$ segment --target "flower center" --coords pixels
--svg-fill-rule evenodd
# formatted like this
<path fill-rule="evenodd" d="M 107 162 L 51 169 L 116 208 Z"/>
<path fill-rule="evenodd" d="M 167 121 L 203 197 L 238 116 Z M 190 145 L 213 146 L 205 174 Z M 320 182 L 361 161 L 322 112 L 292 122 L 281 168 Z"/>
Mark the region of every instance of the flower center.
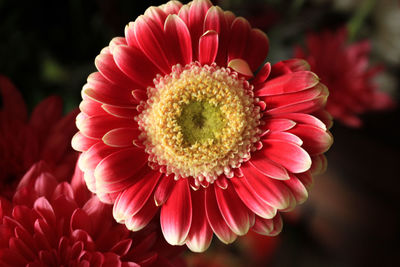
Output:
<path fill-rule="evenodd" d="M 169 174 L 173 173 L 177 180 L 181 177 L 194 177 L 196 185 L 205 180 L 213 183 L 221 173 L 228 177 L 233 177 L 233 168 L 238 168 L 242 162 L 249 159 L 251 151 L 255 150 L 254 143 L 258 141 L 260 117 L 260 111 L 253 96 L 252 87 L 248 82 L 229 69 L 219 67 L 214 64 L 202 66 L 197 62 L 184 66 L 176 65 L 170 74 L 155 80 L 155 87 L 148 87 L 148 100 L 140 106 L 142 112 L 137 118 L 142 133 L 140 137 L 149 156 L 150 166 Z"/>
<path fill-rule="evenodd" d="M 220 135 L 221 131 L 224 127 L 226 123 L 223 115 L 219 107 L 209 103 L 210 102 L 203 102 L 193 101 L 189 103 L 182 106 L 182 110 L 180 115 L 177 119 L 178 126 L 180 126 L 184 141 L 189 145 L 193 145 L 197 142 L 202 144 L 210 139 L 215 141 L 216 135 Z"/>

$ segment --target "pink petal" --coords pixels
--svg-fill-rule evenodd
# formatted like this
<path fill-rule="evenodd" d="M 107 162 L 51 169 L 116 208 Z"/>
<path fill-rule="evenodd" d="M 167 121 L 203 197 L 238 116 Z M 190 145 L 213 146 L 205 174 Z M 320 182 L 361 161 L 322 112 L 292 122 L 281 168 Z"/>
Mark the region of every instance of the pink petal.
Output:
<path fill-rule="evenodd" d="M 170 195 L 175 185 L 174 175 L 170 175 L 166 176 L 166 175 L 161 178 L 160 182 L 155 190 L 154 197 L 154 199 L 156 206 L 160 206 L 164 204 L 166 202 Z"/>
<path fill-rule="evenodd" d="M 199 60 L 201 64 L 207 64 L 209 65 L 214 62 L 218 49 L 218 33 L 212 30 L 209 30 L 202 35 L 199 40 Z"/>
<path fill-rule="evenodd" d="M 50 96 L 44 100 L 39 103 L 34 109 L 31 116 L 29 123 L 33 128 L 39 137 L 47 135 L 50 129 L 55 123 L 61 119 L 62 115 L 62 99 L 57 96 Z"/>
<path fill-rule="evenodd" d="M 224 190 L 214 185 L 215 193 L 216 197 L 219 208 L 222 215 L 227 224 L 235 234 L 239 235 L 243 235 L 247 233 L 250 227 L 250 217 L 255 215 L 253 213 L 249 213 L 249 211 L 240 199 L 232 186 L 228 186 L 228 188 Z"/>
<path fill-rule="evenodd" d="M 87 214 L 81 209 L 76 209 L 73 213 L 71 217 L 70 225 L 70 229 L 73 231 L 79 229 L 83 230 L 90 234 L 91 232 L 92 234 L 92 227 L 91 220 Z"/>
<path fill-rule="evenodd" d="M 176 15 L 169 15 L 166 20 L 164 26 L 164 30 L 166 38 L 166 43 L 169 47 L 170 54 L 168 56 L 170 65 L 174 65 L 178 63 L 184 65 L 189 64 L 192 60 L 192 49 L 191 36 L 189 30 L 183 20 Z"/>
<path fill-rule="evenodd" d="M 134 184 L 127 189 L 122 192 L 118 197 L 114 205 L 113 210 L 113 215 L 116 220 L 119 221 L 125 220 L 127 218 L 133 216 L 142 209 L 146 202 L 150 197 L 162 173 L 153 171 L 148 168 L 144 168 L 144 171 L 141 171 L 139 180 L 136 180 Z"/>
<path fill-rule="evenodd" d="M 268 54 L 269 46 L 269 41 L 267 35 L 259 29 L 252 29 L 249 34 L 249 38 L 247 41 L 247 45 L 245 50 L 243 54 L 243 58 L 249 64 L 251 71 L 256 71 L 264 61 Z"/>
<path fill-rule="evenodd" d="M 244 52 L 245 52 L 249 36 L 251 29 L 251 27 L 247 20 L 241 17 L 236 17 L 231 26 L 231 36 L 229 44 L 228 55 L 228 61 L 232 61 L 230 60 L 238 58 L 244 59 L 243 56 Z"/>
<path fill-rule="evenodd" d="M 310 169 L 311 173 L 315 175 L 324 173 L 326 171 L 327 165 L 327 160 L 325 156 L 321 154 L 321 155 L 312 156 L 312 161 L 313 161 L 312 165 Z"/>
<path fill-rule="evenodd" d="M 255 232 L 262 235 L 273 236 L 275 236 L 281 232 L 283 226 L 282 219 L 279 213 L 272 219 L 265 219 L 257 217 L 256 218 L 255 223 L 252 229 Z"/>
<path fill-rule="evenodd" d="M 160 217 L 161 228 L 164 236 L 167 242 L 172 245 L 180 245 L 184 244 L 189 232 L 192 221 L 192 205 L 190 193 L 190 190 L 187 179 L 179 179 L 176 184 L 170 196 L 166 202 L 162 207 Z"/>
<path fill-rule="evenodd" d="M 133 146 L 133 142 L 134 140 L 138 140 L 138 136 L 139 136 L 141 132 L 139 129 L 135 128 L 130 128 L 127 127 L 123 128 L 118 128 L 111 130 L 104 135 L 102 139 L 105 144 L 114 147 L 124 147 Z"/>
<path fill-rule="evenodd" d="M 314 116 L 312 115 L 301 113 L 290 113 L 288 114 L 276 115 L 273 117 L 284 117 L 291 120 L 295 121 L 297 123 L 305 124 L 320 128 L 324 130 L 328 129 L 327 128 L 325 124 L 320 120 Z"/>
<path fill-rule="evenodd" d="M 267 81 L 263 86 L 255 92 L 255 96 L 267 96 L 279 94 L 283 94 L 305 90 L 311 88 L 319 83 L 319 78 L 313 72 L 307 71 L 298 71 L 300 72 L 290 73 L 277 77 Z"/>
<path fill-rule="evenodd" d="M 136 173 L 147 163 L 147 158 L 143 150 L 135 147 L 133 148 L 128 148 L 119 150 L 104 158 L 97 166 L 94 173 L 95 177 L 104 183 L 115 183 L 126 179 L 133 176 Z"/>
<path fill-rule="evenodd" d="M 52 226 L 55 226 L 56 222 L 56 217 L 53 209 L 51 205 L 45 197 L 40 197 L 35 201 L 33 206 L 36 211 L 41 215 L 44 220 L 45 218 L 46 223 Z"/>
<path fill-rule="evenodd" d="M 265 81 L 268 77 L 271 71 L 271 64 L 268 62 L 259 70 L 257 74 L 252 81 L 252 84 L 259 84 L 265 82 Z"/>
<path fill-rule="evenodd" d="M 211 6 L 207 12 L 204 22 L 203 32 L 207 32 L 208 30 L 212 30 L 218 33 L 218 52 L 215 61 L 219 66 L 225 66 L 227 61 L 227 54 L 229 42 L 230 24 L 229 28 L 223 10 L 218 6 Z"/>
<path fill-rule="evenodd" d="M 163 74 L 160 69 L 155 66 L 154 61 L 153 64 L 139 48 L 128 46 L 121 46 L 123 45 L 117 47 L 114 51 L 114 58 L 116 63 L 121 70 L 132 79 L 139 85 L 141 89 L 145 89 L 149 86 L 153 85 L 153 80 L 157 74 Z M 133 90 L 136 87 L 132 87 Z"/>
<path fill-rule="evenodd" d="M 280 180 L 285 180 L 289 179 L 289 177 L 288 173 L 285 168 L 282 167 L 282 165 L 276 163 L 270 160 L 263 155 L 263 153 L 257 152 L 255 152 L 249 162 L 250 165 L 257 169 L 260 173 L 272 178 Z"/>
<path fill-rule="evenodd" d="M 252 189 L 257 195 L 271 206 L 277 209 L 285 209 L 290 208 L 295 206 L 295 200 L 293 195 L 287 187 L 280 181 L 263 176 L 260 176 L 256 170 L 250 166 L 244 164 L 241 168 L 245 178 Z"/>
<path fill-rule="evenodd" d="M 232 178 L 231 181 L 234 187 L 236 192 L 245 205 L 252 211 L 257 215 L 263 218 L 273 218 L 276 214 L 277 210 L 269 205 L 261 198 L 256 194 L 248 183 L 246 179 L 242 178 Z"/>
<path fill-rule="evenodd" d="M 189 30 L 191 34 L 193 51 L 193 60 L 198 60 L 198 56 L 199 54 L 198 49 L 199 39 L 203 32 L 203 28 L 205 16 L 208 10 L 212 5 L 209 0 L 195 0 L 191 3 L 188 15 L 188 19 L 185 23 L 189 26 Z"/>
<path fill-rule="evenodd" d="M 206 216 L 204 194 L 202 190 L 194 191 L 191 192 L 193 208 L 192 222 L 190 230 L 187 239 L 186 243 L 190 250 L 194 252 L 204 252 L 210 246 L 213 235 L 213 233 L 211 229 Z"/>
<path fill-rule="evenodd" d="M 136 20 L 134 24 L 134 33 L 138 44 L 140 48 L 150 61 L 163 72 L 159 74 L 165 74 L 170 72 L 170 66 L 164 50 L 165 45 L 164 42 L 164 34 L 162 25 L 156 23 L 145 16 L 139 16 Z"/>
<path fill-rule="evenodd" d="M 237 236 L 228 226 L 226 223 L 219 210 L 213 186 L 211 186 L 205 189 L 205 202 L 206 212 L 207 218 L 211 228 L 216 235 L 220 240 L 226 244 L 232 243 L 236 240 Z"/>
<path fill-rule="evenodd" d="M 264 146 L 262 150 L 260 151 L 264 156 L 281 165 L 291 172 L 296 173 L 300 173 L 306 171 L 310 168 L 311 164 L 311 159 L 308 153 L 302 148 L 292 143 L 279 140 L 267 139 L 268 140 L 263 140 Z"/>

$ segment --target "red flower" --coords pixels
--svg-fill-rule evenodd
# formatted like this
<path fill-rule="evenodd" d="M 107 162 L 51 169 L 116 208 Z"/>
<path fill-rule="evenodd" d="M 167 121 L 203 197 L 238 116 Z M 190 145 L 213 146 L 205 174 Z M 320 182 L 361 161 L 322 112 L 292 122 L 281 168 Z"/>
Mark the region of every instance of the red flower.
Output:
<path fill-rule="evenodd" d="M 83 152 L 79 163 L 89 189 L 97 194 L 102 201 L 114 204 L 114 218 L 134 231 L 141 229 L 153 218 L 161 206 L 160 220 L 164 236 L 169 243 L 175 245 L 186 244 L 193 251 L 207 250 L 214 232 L 224 243 L 232 243 L 237 236 L 246 234 L 250 228 L 261 234 L 278 234 L 281 228 L 281 220 L 277 210 L 289 211 L 307 198 L 307 188 L 312 184 L 311 171 L 321 171 L 325 165 L 324 152 L 331 146 L 332 139 L 327 129 L 330 124 L 330 117 L 323 109 L 329 91 L 301 60 L 282 61 L 272 66 L 267 62 L 254 78 L 254 73 L 264 61 L 268 51 L 268 38 L 260 30 L 252 29 L 246 20 L 214 6 L 208 0 L 198 0 L 185 5 L 172 1 L 159 7 L 151 7 L 140 17 L 125 28 L 125 37 L 114 38 L 95 60 L 99 72 L 90 75 L 82 91 L 83 99 L 77 119 L 78 132 L 72 142 L 75 149 Z"/>
<path fill-rule="evenodd" d="M 335 32 L 326 31 L 319 34 L 308 34 L 306 41 L 306 50 L 299 47 L 295 48 L 295 56 L 301 58 L 306 59 L 310 64 L 312 69 L 329 88 L 330 94 L 326 107 L 327 111 L 331 113 L 334 118 L 349 126 L 355 127 L 359 127 L 362 123 L 358 116 L 363 113 L 374 110 L 381 110 L 389 108 L 393 106 L 393 102 L 388 95 L 382 92 L 378 91 L 376 86 L 372 81 L 375 75 L 381 71 L 382 67 L 370 67 L 369 62 L 370 45 L 369 41 L 358 42 L 350 45 L 346 45 L 347 37 L 347 31 L 345 27 Z"/>
<path fill-rule="evenodd" d="M 60 97 L 52 96 L 44 100 L 35 107 L 29 120 L 28 117 L 27 108 L 20 93 L 10 81 L 5 77 L 0 75 L 0 92 L 3 104 L 0 114 L 0 195 L 11 197 L 19 180 L 32 164 L 40 160 L 44 160 L 49 166 L 57 177 L 71 177 L 73 169 L 77 159 L 77 154 L 70 146 L 69 141 L 72 137 L 76 129 L 74 121 L 77 111 L 70 112 L 66 117 L 62 117 L 62 103 Z"/>
<path fill-rule="evenodd" d="M 82 173 L 77 168 L 71 183 L 65 182 L 58 183 L 56 179 L 48 170 L 44 163 L 41 162 L 32 166 L 23 178 L 11 203 L 4 199 L 0 199 L 0 266 L 140 266 L 178 266 L 166 259 L 175 257 L 177 250 L 167 245 L 161 235 L 157 233 L 158 228 L 155 224 L 151 224 L 141 232 L 133 233 L 115 222 L 112 217 L 112 207 L 101 202 L 87 190 L 81 177 Z"/>

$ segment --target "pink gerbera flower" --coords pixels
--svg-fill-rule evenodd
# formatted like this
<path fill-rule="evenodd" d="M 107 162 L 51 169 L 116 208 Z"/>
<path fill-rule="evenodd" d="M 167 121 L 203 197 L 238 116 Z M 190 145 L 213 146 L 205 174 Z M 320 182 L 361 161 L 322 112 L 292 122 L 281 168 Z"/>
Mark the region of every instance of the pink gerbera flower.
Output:
<path fill-rule="evenodd" d="M 27 108 L 20 93 L 11 82 L 8 78 L 0 75 L 0 94 L 2 102 L 2 107 L 0 113 L 0 195 L 11 197 L 19 180 L 32 165 L 34 163 L 40 160 L 44 160 L 55 175 L 61 180 L 65 177 L 71 177 L 78 154 L 69 146 L 69 141 L 76 131 L 74 120 L 77 114 L 77 110 L 73 111 L 63 118 L 62 113 L 62 102 L 60 98 L 56 96 L 50 96 L 38 104 L 34 109 L 29 119 Z"/>
<path fill-rule="evenodd" d="M 114 204 L 113 213 L 115 219 L 134 231 L 140 230 L 160 211 L 161 226 L 165 239 L 172 245 L 186 244 L 193 252 L 207 250 L 214 232 L 222 242 L 232 243 L 238 235 L 245 235 L 250 228 L 261 234 L 272 235 L 279 233 L 282 225 L 277 210 L 288 211 L 307 198 L 307 190 L 312 182 L 311 171 L 321 171 L 325 165 L 324 153 L 333 141 L 326 127 L 330 125 L 330 117 L 323 109 L 328 93 L 327 89 L 301 59 L 262 65 L 268 53 L 268 40 L 266 35 L 258 29 L 252 29 L 247 21 L 204 0 L 198 0 L 185 5 L 174 0 L 158 7 L 152 7 L 125 28 L 125 37 L 114 38 L 95 60 L 99 72 L 90 75 L 82 91 L 83 99 L 77 121 L 79 131 L 72 140 L 73 148 L 83 153 L 79 163 L 89 189 L 97 194 L 102 201 Z"/>
<path fill-rule="evenodd" d="M 112 217 L 112 206 L 100 202 L 96 196 L 89 192 L 84 184 L 81 171 L 77 168 L 71 183 L 65 182 L 59 183 L 43 162 L 38 162 L 28 171 L 19 184 L 12 203 L 0 198 L 0 265 L 16 267 L 21 266 L 135 266 L 181 266 L 181 261 L 176 257 L 180 251 L 165 242 L 157 226 L 154 222 L 142 231 L 137 233 L 133 233 L 114 221 Z"/>
<path fill-rule="evenodd" d="M 393 101 L 387 94 L 380 92 L 372 79 L 382 70 L 381 66 L 371 67 L 369 63 L 370 42 L 367 40 L 348 45 L 347 43 L 347 28 L 342 28 L 334 32 L 326 31 L 319 34 L 309 34 L 306 39 L 306 49 L 296 47 L 294 56 L 305 59 L 311 64 L 311 70 L 318 74 L 330 90 L 330 95 L 327 103 L 326 108 L 332 115 L 336 119 L 349 126 L 358 127 L 362 124 L 359 115 L 366 112 L 376 110 L 383 110 L 393 106 Z"/>

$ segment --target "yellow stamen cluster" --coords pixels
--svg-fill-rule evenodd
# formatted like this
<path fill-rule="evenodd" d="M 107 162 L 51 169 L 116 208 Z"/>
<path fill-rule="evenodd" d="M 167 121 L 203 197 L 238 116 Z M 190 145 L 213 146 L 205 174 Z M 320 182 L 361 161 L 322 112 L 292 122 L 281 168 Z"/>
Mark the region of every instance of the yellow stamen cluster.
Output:
<path fill-rule="evenodd" d="M 174 173 L 176 178 L 183 177 L 193 177 L 197 185 L 204 180 L 213 183 L 219 175 L 224 174 L 228 177 L 233 177 L 232 168 L 238 168 L 241 163 L 249 158 L 251 152 L 254 148 L 254 143 L 258 141 L 260 114 L 253 95 L 252 88 L 246 80 L 239 78 L 237 73 L 225 68 L 220 68 L 214 64 L 202 66 L 198 63 L 192 63 L 184 67 L 175 65 L 171 74 L 155 79 L 155 87 L 148 88 L 148 101 L 142 104 L 143 111 L 137 118 L 142 133 L 141 137 L 149 155 L 149 161 L 160 167 L 166 174 Z"/>

